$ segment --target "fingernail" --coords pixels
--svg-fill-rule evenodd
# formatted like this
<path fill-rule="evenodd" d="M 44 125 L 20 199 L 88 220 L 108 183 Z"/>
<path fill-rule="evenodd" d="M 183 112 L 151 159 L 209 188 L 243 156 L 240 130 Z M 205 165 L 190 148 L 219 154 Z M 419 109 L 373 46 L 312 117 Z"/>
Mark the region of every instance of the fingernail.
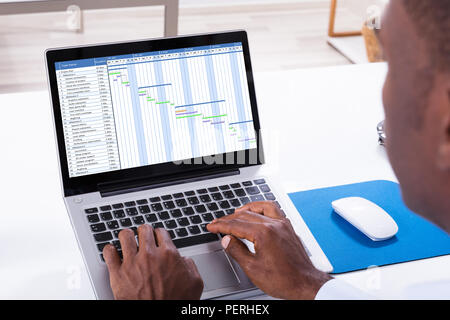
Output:
<path fill-rule="evenodd" d="M 223 237 L 221 243 L 223 248 L 226 249 L 228 246 L 231 240 L 232 239 L 228 236 L 224 236 L 226 237 Z"/>

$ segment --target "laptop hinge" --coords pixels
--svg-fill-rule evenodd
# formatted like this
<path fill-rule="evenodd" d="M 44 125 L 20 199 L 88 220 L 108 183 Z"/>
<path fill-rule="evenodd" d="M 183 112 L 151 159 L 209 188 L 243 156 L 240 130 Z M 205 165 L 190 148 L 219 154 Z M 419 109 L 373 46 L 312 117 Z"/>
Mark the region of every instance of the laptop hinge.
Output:
<path fill-rule="evenodd" d="M 98 189 L 102 197 L 106 197 L 152 189 L 181 184 L 230 176 L 240 174 L 240 170 L 238 168 L 228 169 L 216 169 L 210 170 L 205 170 L 193 172 L 189 172 L 180 174 L 145 179 L 129 180 L 123 180 L 112 182 L 98 184 Z"/>

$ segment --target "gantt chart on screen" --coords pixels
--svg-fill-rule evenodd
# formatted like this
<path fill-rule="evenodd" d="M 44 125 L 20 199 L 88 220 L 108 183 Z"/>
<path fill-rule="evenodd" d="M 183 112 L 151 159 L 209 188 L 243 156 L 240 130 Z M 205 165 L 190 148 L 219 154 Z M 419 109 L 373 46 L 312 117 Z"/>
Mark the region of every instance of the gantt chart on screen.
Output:
<path fill-rule="evenodd" d="M 74 177 L 110 171 L 243 150 L 257 147 L 249 95 L 244 58 L 241 43 L 226 44 L 98 58 L 59 62 L 55 63 L 67 158 L 70 177 Z"/>

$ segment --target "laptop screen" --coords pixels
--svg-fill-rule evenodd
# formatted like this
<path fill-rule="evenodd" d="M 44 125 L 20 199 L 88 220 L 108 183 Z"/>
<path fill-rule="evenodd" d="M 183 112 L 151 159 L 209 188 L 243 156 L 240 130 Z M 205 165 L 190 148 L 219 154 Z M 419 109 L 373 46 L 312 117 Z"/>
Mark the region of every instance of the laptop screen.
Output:
<path fill-rule="evenodd" d="M 182 160 L 256 148 L 256 134 L 254 129 L 242 42 L 223 44 L 77 60 L 56 62 L 55 67 L 69 174 L 69 178 Z"/>

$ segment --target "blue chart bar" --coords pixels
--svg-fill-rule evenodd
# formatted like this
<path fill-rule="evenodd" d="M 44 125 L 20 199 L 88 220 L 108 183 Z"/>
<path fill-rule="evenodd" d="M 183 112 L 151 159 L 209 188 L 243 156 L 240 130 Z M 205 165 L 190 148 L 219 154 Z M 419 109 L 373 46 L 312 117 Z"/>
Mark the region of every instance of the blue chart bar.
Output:
<path fill-rule="evenodd" d="M 241 121 L 237 122 L 229 123 L 229 125 L 233 125 L 246 123 L 253 122 L 253 120 L 247 120 L 245 121 Z"/>
<path fill-rule="evenodd" d="M 191 104 L 176 106 L 175 108 L 187 107 L 199 105 L 212 104 L 216 103 L 225 102 L 225 100 L 215 100 L 217 101 L 212 101 L 199 103 Z"/>
<path fill-rule="evenodd" d="M 171 83 L 165 83 L 167 84 L 162 84 L 152 85 L 148 86 L 138 87 L 139 91 L 141 89 L 151 88 L 165 86 L 169 86 L 173 84 Z"/>

